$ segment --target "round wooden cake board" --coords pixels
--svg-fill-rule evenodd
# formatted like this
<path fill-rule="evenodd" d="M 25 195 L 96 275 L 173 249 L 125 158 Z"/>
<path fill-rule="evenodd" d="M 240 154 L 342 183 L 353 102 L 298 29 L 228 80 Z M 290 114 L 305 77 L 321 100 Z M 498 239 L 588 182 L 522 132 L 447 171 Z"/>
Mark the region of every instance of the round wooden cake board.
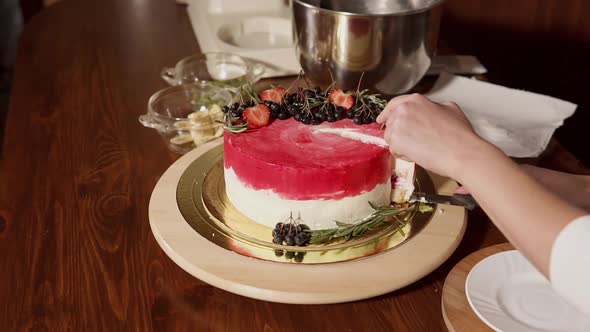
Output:
<path fill-rule="evenodd" d="M 462 239 L 466 226 L 466 211 L 460 207 L 445 206 L 437 209 L 433 218 L 424 229 L 399 247 L 369 257 L 345 262 L 314 265 L 279 263 L 253 259 L 219 247 L 198 234 L 183 218 L 177 206 L 176 191 L 180 177 L 192 161 L 213 147 L 222 144 L 223 140 L 214 140 L 190 152 L 175 162 L 161 177 L 152 194 L 149 206 L 149 216 L 151 229 L 160 246 L 173 261 L 186 271 L 204 282 L 233 293 L 257 299 L 275 302 L 301 304 L 321 304 L 353 301 L 381 295 L 398 289 L 414 282 L 436 269 L 453 253 Z M 457 186 L 453 180 L 430 174 L 438 193 L 452 193 Z"/>
<path fill-rule="evenodd" d="M 482 321 L 478 317 L 472 309 L 465 294 L 465 285 L 467 276 L 473 267 L 482 260 L 487 257 L 503 251 L 514 250 L 511 244 L 505 243 L 482 249 L 466 257 L 453 268 L 447 277 L 444 284 L 442 295 L 442 312 L 445 323 L 450 332 L 494 331 Z"/>

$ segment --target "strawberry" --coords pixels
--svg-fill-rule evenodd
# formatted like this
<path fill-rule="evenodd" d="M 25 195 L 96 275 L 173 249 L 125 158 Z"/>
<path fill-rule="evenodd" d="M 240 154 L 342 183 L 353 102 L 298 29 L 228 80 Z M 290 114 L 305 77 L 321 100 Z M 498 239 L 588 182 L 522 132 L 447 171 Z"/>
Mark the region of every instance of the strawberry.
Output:
<path fill-rule="evenodd" d="M 346 110 L 348 110 L 354 106 L 355 101 L 353 95 L 346 93 L 345 93 L 340 89 L 333 89 L 330 94 L 329 97 L 330 102 L 345 109 Z"/>
<path fill-rule="evenodd" d="M 250 128 L 258 128 L 263 127 L 268 125 L 270 120 L 270 110 L 265 104 L 259 104 L 254 106 L 246 108 L 243 113 L 243 117 L 247 123 Z"/>
<path fill-rule="evenodd" d="M 271 101 L 278 104 L 282 102 L 283 98 L 284 95 L 286 91 L 285 89 L 280 87 L 275 87 L 277 88 L 269 89 L 265 90 L 261 92 L 260 97 L 261 101 Z"/>

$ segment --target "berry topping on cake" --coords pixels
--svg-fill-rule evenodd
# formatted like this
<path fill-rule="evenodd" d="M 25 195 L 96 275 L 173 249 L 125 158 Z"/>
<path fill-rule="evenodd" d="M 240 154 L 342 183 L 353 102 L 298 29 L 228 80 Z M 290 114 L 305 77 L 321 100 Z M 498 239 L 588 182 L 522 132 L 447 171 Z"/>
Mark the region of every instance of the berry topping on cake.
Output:
<path fill-rule="evenodd" d="M 301 222 L 301 218 L 294 219 L 291 213 L 288 219 L 284 222 L 280 222 L 276 224 L 272 232 L 273 243 L 278 244 L 282 244 L 284 243 L 288 246 L 305 246 L 309 244 L 310 238 L 310 228 L 306 225 Z"/>
<path fill-rule="evenodd" d="M 259 104 L 254 106 L 246 108 L 243 112 L 243 117 L 247 124 L 249 128 L 258 128 L 263 127 L 268 125 L 270 121 L 270 116 L 271 112 L 268 106 L 263 104 Z"/>
<path fill-rule="evenodd" d="M 359 90 L 361 81 L 356 91 L 345 91 L 339 88 L 335 88 L 333 84 L 323 91 L 320 87 L 300 87 L 307 82 L 301 75 L 286 89 L 272 86 L 258 94 L 254 92 L 251 85 L 242 86 L 237 96 L 237 101 L 232 104 L 223 107 L 224 119 L 224 129 L 231 133 L 238 134 L 248 130 L 267 126 L 273 119 L 286 120 L 292 118 L 296 121 L 306 125 L 319 125 L 325 122 L 333 123 L 345 119 L 350 119 L 357 125 L 364 125 L 376 122 L 376 118 L 384 108 L 387 102 L 377 94 L 369 94 L 367 90 Z"/>
<path fill-rule="evenodd" d="M 284 88 L 280 87 L 277 87 L 265 90 L 260 93 L 260 100 L 264 102 L 266 101 L 270 101 L 277 104 L 281 104 L 286 91 Z"/>
<path fill-rule="evenodd" d="M 349 110 L 350 109 L 354 106 L 355 102 L 353 95 L 348 93 L 343 92 L 341 89 L 333 89 L 330 94 L 329 97 L 330 102 L 337 106 L 341 107 L 345 110 Z"/>

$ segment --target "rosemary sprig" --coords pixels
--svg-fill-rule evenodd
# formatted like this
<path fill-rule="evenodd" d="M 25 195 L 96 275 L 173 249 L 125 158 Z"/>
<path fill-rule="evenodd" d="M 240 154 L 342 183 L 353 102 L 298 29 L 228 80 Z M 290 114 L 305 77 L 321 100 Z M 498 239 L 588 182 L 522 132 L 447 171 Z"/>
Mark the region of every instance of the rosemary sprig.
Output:
<path fill-rule="evenodd" d="M 244 97 L 249 98 L 249 99 L 257 104 L 258 104 L 262 103 L 259 97 L 254 91 L 252 84 L 249 81 L 249 83 L 241 87 L 241 90 L 240 97 L 242 101 L 242 104 L 244 104 Z"/>
<path fill-rule="evenodd" d="M 238 125 L 230 125 L 232 126 L 225 125 L 223 126 L 224 130 L 231 133 L 236 134 L 242 133 L 248 130 L 248 126 L 245 122 L 244 124 Z"/>
<path fill-rule="evenodd" d="M 351 224 L 344 223 L 336 221 L 337 227 L 331 229 L 319 230 L 314 230 L 310 231 L 310 244 L 323 244 L 338 240 L 342 240 L 346 241 L 379 227 L 386 223 L 394 222 L 397 226 L 396 232 L 400 231 L 403 235 L 403 228 L 409 220 L 409 218 L 400 218 L 408 215 L 419 207 L 415 203 L 406 207 L 392 206 L 378 206 L 371 202 L 368 202 L 374 211 L 371 215 Z"/>
<path fill-rule="evenodd" d="M 225 131 L 235 134 L 238 134 L 244 132 L 248 130 L 248 124 L 242 120 L 243 119 L 232 117 L 229 113 L 224 115 L 224 120 L 223 122 L 219 121 L 216 121 L 223 123 L 223 127 Z"/>
<path fill-rule="evenodd" d="M 379 97 L 381 95 L 377 94 L 366 94 L 362 96 L 366 104 L 378 106 L 380 110 L 383 110 L 387 104 L 386 100 Z"/>
<path fill-rule="evenodd" d="M 223 127 L 225 131 L 235 134 L 243 133 L 249 129 L 247 122 L 241 117 L 232 116 L 229 112 L 224 115 L 224 122 L 218 121 L 217 122 L 223 123 Z M 252 84 L 249 81 L 248 84 L 243 85 L 240 87 L 238 95 L 236 99 L 241 104 L 245 104 L 249 105 L 252 103 L 258 104 L 261 102 L 259 97 L 254 91 Z"/>
<path fill-rule="evenodd" d="M 302 70 L 301 69 L 298 75 L 295 80 L 291 83 L 287 89 L 286 88 L 285 94 L 291 93 L 293 88 L 294 89 L 296 90 L 299 89 L 299 83 L 302 78 L 304 75 L 304 71 Z M 306 82 L 307 84 L 307 81 Z"/>
<path fill-rule="evenodd" d="M 388 102 L 384 99 L 380 98 L 380 94 L 368 94 L 369 90 L 365 89 L 357 93 L 356 97 L 357 103 L 357 112 L 365 113 L 369 113 L 373 110 L 377 110 L 379 114 L 385 107 Z"/>

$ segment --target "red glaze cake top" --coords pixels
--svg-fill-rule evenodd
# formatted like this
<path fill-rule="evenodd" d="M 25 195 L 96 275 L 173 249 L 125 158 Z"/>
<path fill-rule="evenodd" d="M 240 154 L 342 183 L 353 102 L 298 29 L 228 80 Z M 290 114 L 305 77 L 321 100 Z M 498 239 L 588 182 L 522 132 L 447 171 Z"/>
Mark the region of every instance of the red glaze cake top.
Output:
<path fill-rule="evenodd" d="M 386 148 L 330 134 L 314 132 L 315 126 L 301 124 L 292 119 L 275 121 L 266 127 L 240 134 L 225 133 L 224 144 L 224 160 L 225 168 L 231 168 L 243 183 L 256 190 L 271 190 L 286 199 L 301 200 L 338 199 L 370 191 L 377 185 L 389 181 L 391 170 L 390 154 Z M 378 124 L 357 126 L 350 120 L 342 120 L 332 123 L 325 123 L 320 127 L 343 128 L 352 128 L 366 134 L 382 137 L 383 133 Z"/>

